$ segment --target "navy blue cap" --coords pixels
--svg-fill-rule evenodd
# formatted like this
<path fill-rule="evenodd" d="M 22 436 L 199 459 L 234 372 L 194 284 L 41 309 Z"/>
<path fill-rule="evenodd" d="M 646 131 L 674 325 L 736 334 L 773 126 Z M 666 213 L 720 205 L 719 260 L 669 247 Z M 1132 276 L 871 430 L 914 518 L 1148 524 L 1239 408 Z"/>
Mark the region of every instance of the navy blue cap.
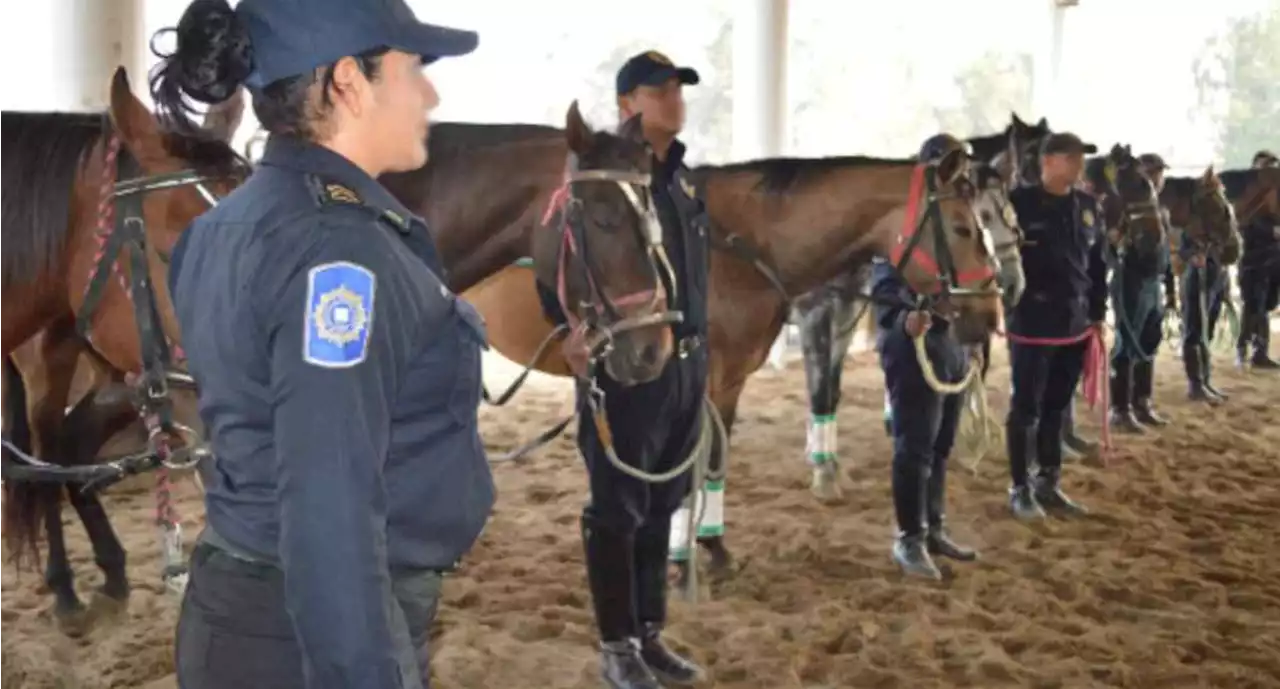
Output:
<path fill-rule="evenodd" d="M 477 33 L 423 23 L 417 19 L 404 0 L 242 0 L 235 9 L 248 30 L 253 50 L 253 70 L 245 82 L 252 88 L 259 89 L 278 80 L 303 74 L 342 58 L 384 47 L 422 56 L 425 64 L 443 57 L 459 56 L 472 52 L 478 44 Z"/>
<path fill-rule="evenodd" d="M 966 158 L 973 159 L 973 150 L 972 145 L 949 134 L 941 133 L 931 137 L 923 143 L 918 156 L 919 161 L 925 163 L 938 161 L 954 150 L 962 150 Z"/>
<path fill-rule="evenodd" d="M 1098 152 L 1096 145 L 1084 142 L 1075 134 L 1068 132 L 1055 132 L 1046 136 L 1041 140 L 1040 155 L 1044 156 L 1060 154 L 1071 154 L 1092 155 Z"/>
<path fill-rule="evenodd" d="M 695 85 L 700 82 L 700 77 L 694 69 L 687 67 L 678 67 L 665 55 L 656 51 L 646 51 L 627 60 L 618 72 L 616 79 L 616 89 L 619 96 L 629 94 L 641 85 L 656 86 L 676 77 L 682 84 Z"/>

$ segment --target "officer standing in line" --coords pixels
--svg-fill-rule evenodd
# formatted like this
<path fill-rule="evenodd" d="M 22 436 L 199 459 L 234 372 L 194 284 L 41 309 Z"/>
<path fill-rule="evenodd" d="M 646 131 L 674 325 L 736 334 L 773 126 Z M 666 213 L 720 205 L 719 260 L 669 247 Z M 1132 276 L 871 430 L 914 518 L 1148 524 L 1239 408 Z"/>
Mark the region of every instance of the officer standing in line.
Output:
<path fill-rule="evenodd" d="M 421 68 L 439 58 L 467 54 L 477 46 L 477 34 L 420 23 L 402 1 L 309 0 L 305 13 L 284 0 L 243 0 L 233 11 L 224 0 L 196 0 L 176 26 L 177 51 L 165 59 L 151 84 L 155 101 L 176 126 L 187 125 L 182 97 L 210 103 L 227 99 L 243 82 L 251 89 L 258 118 L 271 135 L 259 166 L 246 182 L 184 232 L 170 278 L 177 312 L 216 462 L 205 470 L 207 525 L 195 549 L 176 638 L 177 674 L 182 689 L 323 688 L 413 689 L 429 683 L 425 649 L 443 575 L 471 548 L 490 515 L 495 490 L 477 425 L 483 324 L 475 310 L 444 287 L 442 266 L 426 226 L 375 180 L 382 173 L 416 169 L 426 163 L 427 116 L 439 99 Z"/>
<path fill-rule="evenodd" d="M 1145 425 L 1162 426 L 1168 423 L 1152 409 L 1154 364 L 1163 335 L 1164 306 L 1167 300 L 1162 298 L 1162 284 L 1170 270 L 1169 250 L 1164 231 L 1168 221 L 1162 219 L 1162 233 L 1157 243 L 1144 246 L 1128 246 L 1116 256 L 1115 269 L 1112 276 L 1111 299 L 1117 322 L 1115 342 L 1111 354 L 1110 424 L 1119 432 L 1137 434 L 1145 432 Z M 1168 167 L 1159 155 L 1143 154 L 1138 159 L 1159 194 L 1164 184 L 1164 172 Z"/>
<path fill-rule="evenodd" d="M 1227 272 L 1221 263 L 1219 247 L 1201 245 L 1183 231 L 1179 254 L 1185 268 L 1181 277 L 1182 357 L 1188 381 L 1188 399 L 1217 405 L 1228 399 L 1228 395 L 1211 383 L 1212 357 L 1209 345 L 1224 303 L 1229 298 L 1230 281 Z"/>
<path fill-rule="evenodd" d="M 964 379 L 968 365 L 966 352 L 951 330 L 949 321 L 923 310 L 915 312 L 905 305 L 917 303 L 917 296 L 901 278 L 893 265 L 883 258 L 876 258 L 872 265 L 871 290 L 878 326 L 877 346 L 891 405 L 890 421 L 894 445 L 892 482 L 894 509 L 899 531 L 891 555 L 906 574 L 933 579 L 942 579 L 932 555 L 963 561 L 977 560 L 977 552 L 952 541 L 945 530 L 945 493 L 947 466 L 957 431 L 965 395 L 942 395 L 927 383 L 917 358 L 914 339 L 923 335 L 933 370 L 943 382 L 954 383 Z M 935 162 L 965 143 L 941 133 L 926 141 L 919 155 L 920 161 Z"/>
<path fill-rule="evenodd" d="M 1012 400 L 1006 424 L 1006 437 L 1012 482 L 1009 505 L 1017 519 L 1043 518 L 1046 510 L 1071 515 L 1086 513 L 1085 508 L 1071 500 L 1060 488 L 1064 418 L 1082 374 L 1087 341 L 1065 346 L 1036 344 L 1027 340 L 1063 339 L 1079 335 L 1090 328 L 1101 329 L 1105 315 L 1107 290 L 1104 251 L 1106 240 L 1095 198 L 1075 187 L 1082 177 L 1085 154 L 1096 153 L 1096 147 L 1067 132 L 1048 134 L 1040 143 L 1041 183 L 1038 187 L 1019 187 L 1009 195 L 1025 237 L 1020 251 L 1028 285 L 1008 321 L 1012 378 Z M 1029 464 L 1034 457 L 1039 467 L 1035 482 L 1030 481 Z"/>
<path fill-rule="evenodd" d="M 1241 230 L 1243 245 L 1242 257 L 1237 272 L 1237 280 L 1242 302 L 1240 334 L 1237 343 L 1237 367 L 1251 366 L 1255 370 L 1274 370 L 1280 368 L 1280 363 L 1269 357 L 1270 331 L 1270 311 L 1277 308 L 1280 297 L 1280 219 L 1264 212 L 1258 212 Z M 1251 166 L 1255 168 L 1280 167 L 1280 159 L 1266 150 L 1256 153 Z"/>
<path fill-rule="evenodd" d="M 616 75 L 616 92 L 621 122 L 640 114 L 644 136 L 653 151 L 652 193 L 676 285 L 665 285 L 667 295 L 675 295 L 671 308 L 683 312 L 683 322 L 672 326 L 677 352 L 657 379 L 629 387 L 620 386 L 601 371 L 597 382 L 605 394 L 605 410 L 618 459 L 649 474 L 667 471 L 683 462 L 697 445 L 708 372 L 708 354 L 706 350 L 709 253 L 706 212 L 685 182 L 684 144 L 677 139 L 686 119 L 682 86 L 699 84 L 699 74 L 689 67 L 677 67 L 662 53 L 650 51 L 631 57 Z M 703 669 L 669 649 L 660 637 L 666 619 L 669 544 L 672 516 L 691 489 L 689 472 L 667 482 L 649 483 L 619 471 L 606 456 L 581 383 L 578 389 L 579 424 L 578 443 L 589 473 L 590 503 L 584 508 L 581 522 L 588 577 L 600 639 L 602 677 L 611 689 L 660 689 L 663 685 L 684 686 L 698 683 L 705 675 Z M 566 322 L 555 295 L 538 282 L 542 305 L 553 322 Z"/>

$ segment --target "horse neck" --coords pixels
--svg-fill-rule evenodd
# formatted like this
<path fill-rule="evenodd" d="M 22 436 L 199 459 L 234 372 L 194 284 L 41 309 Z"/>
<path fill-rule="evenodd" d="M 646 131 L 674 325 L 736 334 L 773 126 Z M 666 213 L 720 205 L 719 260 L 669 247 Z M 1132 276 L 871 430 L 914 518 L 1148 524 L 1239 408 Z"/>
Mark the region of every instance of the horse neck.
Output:
<path fill-rule="evenodd" d="M 801 294 L 819 286 L 877 255 L 887 256 L 902 227 L 913 165 L 888 161 L 882 164 L 863 163 L 822 173 L 822 179 L 803 182 L 793 190 L 777 194 L 757 189 L 759 174 L 738 172 L 714 173 L 708 180 L 709 209 L 714 225 L 746 239 L 758 249 L 774 269 L 789 294 Z"/>
<path fill-rule="evenodd" d="M 457 293 L 463 292 L 528 255 L 532 233 L 541 223 L 541 217 L 554 192 L 563 182 L 567 149 L 563 137 L 541 137 L 452 152 L 418 170 L 388 182 L 388 186 L 405 205 L 426 220 L 448 275 L 449 287 Z"/>

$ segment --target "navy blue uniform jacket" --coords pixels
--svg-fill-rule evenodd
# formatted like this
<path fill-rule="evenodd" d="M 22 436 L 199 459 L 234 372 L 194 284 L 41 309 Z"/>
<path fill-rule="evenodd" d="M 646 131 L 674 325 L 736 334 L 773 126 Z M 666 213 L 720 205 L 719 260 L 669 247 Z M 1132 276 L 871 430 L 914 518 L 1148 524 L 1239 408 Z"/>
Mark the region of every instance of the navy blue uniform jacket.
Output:
<path fill-rule="evenodd" d="M 1076 189 L 1064 196 L 1056 196 L 1038 187 L 1019 187 L 1010 193 L 1010 199 L 1025 235 L 1020 252 L 1026 278 L 1026 291 L 1008 319 L 1009 333 L 1032 337 L 1057 338 L 1079 335 L 1089 324 L 1105 319 L 1107 292 L 1106 234 L 1096 200 L 1085 192 Z"/>
<path fill-rule="evenodd" d="M 477 313 L 443 286 L 441 265 L 426 227 L 365 172 L 329 149 L 277 135 L 269 141 L 259 170 L 242 186 L 194 223 L 176 249 L 170 280 L 190 367 L 199 387 L 199 407 L 217 460 L 205 470 L 207 525 L 224 543 L 281 567 L 286 586 L 285 605 L 295 625 L 310 687 L 398 687 L 400 682 L 390 630 L 392 569 L 448 569 L 474 544 L 491 511 L 495 489 L 476 423 L 484 329 Z"/>

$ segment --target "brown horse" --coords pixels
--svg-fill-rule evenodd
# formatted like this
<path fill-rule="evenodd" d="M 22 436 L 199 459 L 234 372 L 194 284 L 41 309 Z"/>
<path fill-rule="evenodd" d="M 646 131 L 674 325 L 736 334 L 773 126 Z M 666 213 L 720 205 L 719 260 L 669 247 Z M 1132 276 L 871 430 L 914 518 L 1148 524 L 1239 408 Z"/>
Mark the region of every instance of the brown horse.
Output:
<path fill-rule="evenodd" d="M 903 230 L 914 176 L 919 168 L 914 161 L 853 157 L 820 159 L 773 159 L 733 165 L 698 168 L 691 177 L 706 202 L 721 253 L 712 254 L 710 289 L 710 371 L 709 392 L 728 429 L 733 425 L 738 400 L 748 377 L 762 365 L 785 320 L 791 295 L 801 294 L 880 255 L 888 257 L 911 230 Z M 489 337 L 494 348 L 516 362 L 531 361 L 538 370 L 563 375 L 568 368 L 559 352 L 545 349 L 535 362 L 533 357 L 553 328 L 536 301 L 533 269 L 518 266 L 507 269 L 465 294 L 491 322 Z M 950 231 L 942 231 L 935 222 L 925 225 L 932 236 L 944 238 L 958 274 L 978 269 L 990 261 L 978 230 L 971 183 L 957 175 L 961 166 L 957 155 L 941 162 L 939 211 Z M 995 329 L 1001 308 L 997 289 L 960 302 L 962 328 L 975 336 Z M 936 287 L 934 274 L 921 275 L 919 261 L 905 265 L 910 283 L 924 294 Z M 712 551 L 714 566 L 727 566 L 728 553 L 720 539 L 703 541 Z"/>
<path fill-rule="evenodd" d="M 582 119 L 575 103 L 569 110 L 566 129 L 524 128 L 514 138 L 510 129 L 462 126 L 454 131 L 447 125 L 433 132 L 430 172 L 422 170 L 396 177 L 398 183 L 417 181 L 400 196 L 412 209 L 435 208 L 428 194 L 455 195 L 446 179 L 472 188 L 470 199 L 492 190 L 493 208 L 512 208 L 522 203 L 543 202 L 543 213 L 516 231 L 509 231 L 510 217 L 499 214 L 437 236 L 454 285 L 461 279 L 478 280 L 504 266 L 511 256 L 532 254 L 547 264 L 575 270 L 589 270 L 600 279 L 589 287 L 612 304 L 646 284 L 654 297 L 642 306 L 628 306 L 621 320 L 595 318 L 586 332 L 611 331 L 614 348 L 604 358 L 605 365 L 625 372 L 638 382 L 654 374 L 672 353 L 668 329 L 654 327 L 669 320 L 660 289 L 655 289 L 655 263 L 650 259 L 655 251 L 648 229 L 656 221 L 639 196 L 647 186 L 649 158 L 639 134 L 639 119 L 625 126 L 620 136 L 592 131 Z M 91 463 L 105 440 L 136 417 L 129 398 L 101 385 L 121 376 L 94 353 L 88 357 L 96 369 L 85 397 L 64 420 L 36 427 L 47 448 L 59 443 L 68 454 L 50 456 L 68 464 Z M 43 512 L 24 511 L 5 521 L 12 526 L 26 526 L 10 532 L 11 544 L 34 543 L 37 521 L 42 515 L 59 526 L 57 543 L 50 530 L 50 572 L 58 572 L 59 618 L 79 611 L 61 538 L 58 502 L 61 490 L 40 492 L 41 485 L 19 483 L 10 487 L 36 499 Z M 100 567 L 110 567 L 108 595 L 121 600 L 129 594 L 122 549 L 96 499 L 94 509 L 79 512 L 86 522 Z M 25 363 L 30 370 L 55 370 L 69 379 L 85 349 L 78 339 L 48 330 L 41 336 L 68 344 L 65 349 L 38 348 Z M 591 251 L 557 259 L 561 238 L 570 234 Z M 66 390 L 37 389 L 45 408 L 66 405 Z M 586 300 L 585 283 L 571 279 L 563 295 L 574 304 Z M 13 419 L 15 405 L 6 400 L 6 428 L 23 433 L 25 418 Z M 124 313 L 106 311 L 114 306 L 101 303 L 100 323 L 128 322 Z M 441 202 L 441 213 L 465 213 L 480 206 Z M 122 361 L 138 354 L 119 349 L 102 353 L 105 361 Z M 151 284 L 167 285 L 167 253 Z M 21 380 L 16 387 L 6 366 L 6 394 L 23 392 Z M 558 190 L 563 206 L 547 205 Z M 176 329 L 166 332 L 175 343 L 181 341 Z M 8 499 L 6 509 L 23 501 Z M 545 235 L 552 241 L 531 242 Z M 610 218 L 605 226 L 594 219 Z"/>
<path fill-rule="evenodd" d="M 85 350 L 80 336 L 92 336 L 100 355 L 118 370 L 137 371 L 156 349 L 144 353 L 138 346 L 143 328 L 152 334 L 152 346 L 162 342 L 173 321 L 164 287 L 152 291 L 152 277 L 186 225 L 244 176 L 243 162 L 225 143 L 241 110 L 238 99 L 210 115 L 213 137 L 200 139 L 166 134 L 130 90 L 123 68 L 112 79 L 110 108 L 106 114 L 3 113 L 4 221 L 3 327 L 6 393 L 6 430 L 32 422 L 35 428 L 27 448 L 55 457 L 70 449 L 56 446 L 61 439 L 73 444 L 77 438 L 59 433 L 77 361 Z M 5 481 L 5 536 L 12 556 L 20 562 L 33 548 L 41 520 L 49 536 L 50 561 L 46 577 L 58 598 L 56 610 L 61 617 L 82 609 L 72 587 L 59 514 L 61 487 Z M 105 520 L 95 518 L 103 509 L 92 495 L 76 494 L 72 500 L 95 542 L 116 541 L 116 548 L 96 548 L 97 559 L 107 577 L 102 592 L 117 600 L 127 594 L 123 552 Z M 142 287 L 150 297 L 135 318 L 131 293 Z M 8 357 L 18 347 L 26 364 L 20 380 Z M 105 416 L 107 434 L 116 418 Z"/>
<path fill-rule="evenodd" d="M 1168 211 L 1170 230 L 1168 240 L 1175 275 L 1181 275 L 1183 267 L 1179 250 L 1183 233 L 1200 245 L 1219 247 L 1224 259 L 1240 252 L 1240 238 L 1232 230 L 1233 222 L 1240 212 L 1255 212 L 1259 209 L 1265 210 L 1268 194 L 1260 176 L 1248 174 L 1250 170 L 1228 171 L 1219 176 L 1211 164 L 1202 175 L 1193 177 L 1166 177 L 1164 187 L 1160 194 L 1160 204 Z M 1234 194 L 1228 195 L 1228 188 L 1222 177 L 1232 180 Z M 1271 203 L 1275 205 L 1275 194 L 1271 194 Z M 1237 199 L 1239 203 L 1233 207 L 1232 198 Z"/>

